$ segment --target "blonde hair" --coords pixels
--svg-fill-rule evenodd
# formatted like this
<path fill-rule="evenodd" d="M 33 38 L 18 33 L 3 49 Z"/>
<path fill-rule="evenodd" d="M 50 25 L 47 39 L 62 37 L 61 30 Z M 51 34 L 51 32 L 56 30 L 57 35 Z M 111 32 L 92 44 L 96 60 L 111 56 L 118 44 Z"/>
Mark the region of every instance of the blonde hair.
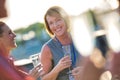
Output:
<path fill-rule="evenodd" d="M 63 8 L 56 6 L 52 6 L 54 7 L 49 8 L 46 13 L 44 17 L 45 25 L 45 27 L 47 31 L 50 36 L 53 36 L 54 34 L 50 29 L 49 25 L 46 18 L 48 16 L 46 15 L 53 16 L 59 15 L 62 19 L 63 17 L 63 21 L 64 20 L 68 30 L 69 32 L 70 22 L 69 15 L 67 14 Z"/>

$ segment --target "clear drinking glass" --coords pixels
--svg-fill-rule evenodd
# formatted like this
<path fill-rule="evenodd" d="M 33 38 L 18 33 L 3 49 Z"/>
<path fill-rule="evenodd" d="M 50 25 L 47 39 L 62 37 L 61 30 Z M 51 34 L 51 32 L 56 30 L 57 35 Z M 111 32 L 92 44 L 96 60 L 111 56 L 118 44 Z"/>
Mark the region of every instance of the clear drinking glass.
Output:
<path fill-rule="evenodd" d="M 39 54 L 33 54 L 35 55 L 31 55 L 30 58 L 32 61 L 34 67 L 36 67 L 39 63 Z"/>
<path fill-rule="evenodd" d="M 71 50 L 70 45 L 64 45 L 66 46 L 62 46 L 64 54 L 64 56 L 70 56 L 71 59 Z M 72 71 L 71 72 L 71 67 L 69 67 L 69 72 L 66 74 L 69 74 L 69 80 L 74 80 L 73 76 L 71 75 Z"/>

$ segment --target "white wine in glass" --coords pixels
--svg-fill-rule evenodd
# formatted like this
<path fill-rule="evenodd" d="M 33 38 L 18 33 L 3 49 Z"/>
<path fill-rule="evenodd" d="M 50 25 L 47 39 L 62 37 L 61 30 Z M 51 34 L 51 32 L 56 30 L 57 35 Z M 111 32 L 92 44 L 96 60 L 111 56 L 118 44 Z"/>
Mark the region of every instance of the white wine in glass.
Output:
<path fill-rule="evenodd" d="M 64 56 L 69 56 L 71 59 L 71 50 L 70 45 L 64 45 L 66 46 L 62 46 L 64 54 Z M 74 80 L 73 76 L 70 74 L 72 74 L 71 67 L 73 66 L 69 67 L 69 72 L 66 74 L 69 74 L 69 80 Z"/>

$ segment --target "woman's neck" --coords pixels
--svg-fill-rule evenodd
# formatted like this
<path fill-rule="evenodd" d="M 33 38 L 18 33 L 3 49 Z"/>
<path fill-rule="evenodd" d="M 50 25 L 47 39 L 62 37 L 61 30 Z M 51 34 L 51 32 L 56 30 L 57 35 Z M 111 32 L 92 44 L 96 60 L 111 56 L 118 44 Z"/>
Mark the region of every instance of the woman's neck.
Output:
<path fill-rule="evenodd" d="M 0 47 L 0 55 L 1 53 L 4 57 L 8 57 L 9 55 L 9 50 L 4 49 Z"/>
<path fill-rule="evenodd" d="M 67 45 L 72 43 L 71 35 L 69 34 L 70 33 L 66 34 L 62 36 L 58 37 L 56 35 L 56 37 L 62 45 Z"/>

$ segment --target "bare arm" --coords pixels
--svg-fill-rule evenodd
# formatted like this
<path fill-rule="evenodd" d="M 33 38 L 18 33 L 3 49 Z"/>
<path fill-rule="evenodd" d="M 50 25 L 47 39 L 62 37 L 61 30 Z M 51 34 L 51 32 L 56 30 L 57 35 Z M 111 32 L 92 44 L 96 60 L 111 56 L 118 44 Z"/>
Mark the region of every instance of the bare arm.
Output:
<path fill-rule="evenodd" d="M 45 75 L 42 76 L 42 80 L 56 80 L 57 76 L 58 76 L 59 72 L 66 68 L 68 68 L 71 64 L 70 57 L 67 56 L 62 58 L 61 60 L 60 58 L 60 60 L 56 66 L 52 69 L 53 65 L 52 64 L 52 54 L 49 47 L 46 45 L 42 48 L 42 50 L 40 56 L 40 60 L 43 66 L 43 70 L 45 71 Z"/>
<path fill-rule="evenodd" d="M 44 76 L 42 76 L 42 80 L 55 80 L 58 75 L 58 72 L 56 72 L 56 70 L 52 70 L 52 55 L 51 52 L 49 48 L 47 45 L 43 46 L 42 50 L 40 55 L 40 61 L 43 66 L 43 69 L 45 71 L 45 75 Z M 52 71 L 51 70 L 52 70 Z"/>

